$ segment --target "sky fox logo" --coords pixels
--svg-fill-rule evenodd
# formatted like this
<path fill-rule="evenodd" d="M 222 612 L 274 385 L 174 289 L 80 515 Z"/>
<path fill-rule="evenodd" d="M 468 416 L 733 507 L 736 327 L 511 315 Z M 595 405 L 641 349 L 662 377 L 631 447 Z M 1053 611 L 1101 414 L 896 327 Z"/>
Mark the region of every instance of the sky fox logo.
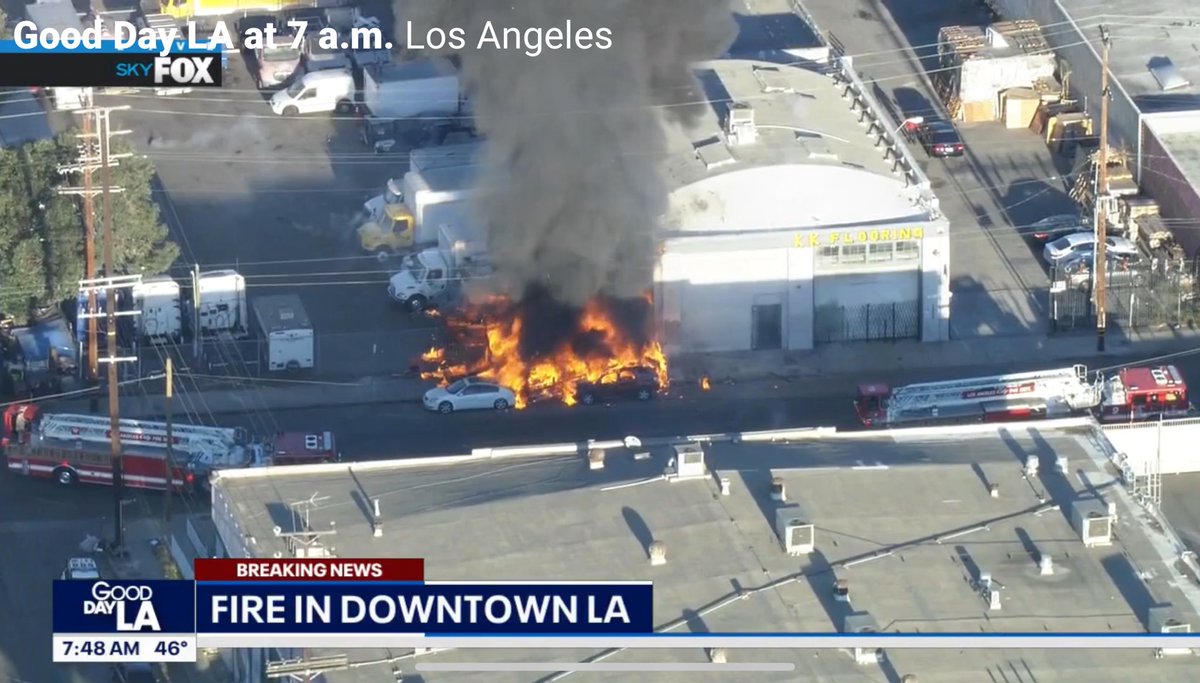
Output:
<path fill-rule="evenodd" d="M 161 631 L 160 623 L 152 601 L 155 592 L 150 586 L 126 585 L 113 586 L 106 581 L 99 581 L 93 584 L 91 599 L 83 602 L 83 615 L 111 615 L 115 617 L 117 632 Z"/>
<path fill-rule="evenodd" d="M 122 77 L 145 78 L 152 77 L 153 85 L 191 86 L 216 85 L 214 78 L 214 56 L 169 56 L 167 57 L 155 57 L 152 63 L 121 63 L 117 65 L 117 76 Z"/>

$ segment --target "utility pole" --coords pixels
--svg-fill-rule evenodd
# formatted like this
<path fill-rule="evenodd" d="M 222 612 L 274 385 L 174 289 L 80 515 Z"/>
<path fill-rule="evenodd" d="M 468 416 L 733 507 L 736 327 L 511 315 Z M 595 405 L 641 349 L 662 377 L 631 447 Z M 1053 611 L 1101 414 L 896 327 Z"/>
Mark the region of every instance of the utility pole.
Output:
<path fill-rule="evenodd" d="M 175 473 L 173 453 L 173 416 L 172 412 L 173 396 L 173 358 L 168 354 L 165 360 L 165 401 L 166 445 L 165 458 L 166 474 L 165 478 L 166 484 L 163 507 L 164 539 L 168 538 L 170 534 L 171 513 L 170 508 Z"/>
<path fill-rule="evenodd" d="M 66 195 L 77 195 L 82 198 L 85 241 L 85 279 L 92 280 L 96 279 L 95 226 L 94 197 L 102 192 L 94 188 L 93 172 L 103 166 L 97 130 L 102 110 L 93 108 L 89 105 L 82 113 L 82 132 L 76 136 L 80 139 L 78 147 L 79 157 L 75 163 L 60 165 L 57 170 L 61 174 L 82 174 L 82 186 L 61 188 L 58 193 Z M 86 379 L 93 382 L 99 379 L 98 365 L 99 361 L 97 322 L 96 317 L 92 316 L 87 319 Z M 92 290 L 87 293 L 87 312 L 95 313 L 97 309 L 96 291 Z M 133 156 L 129 154 L 110 154 L 108 158 L 110 163 L 118 159 Z M 110 191 L 120 191 L 120 188 L 110 188 Z M 93 395 L 93 413 L 96 399 Z"/>
<path fill-rule="evenodd" d="M 123 546 L 124 534 L 123 505 L 124 485 L 122 449 L 120 436 L 118 363 L 136 361 L 136 357 L 118 357 L 116 318 L 125 315 L 137 315 L 136 311 L 118 312 L 116 299 L 120 290 L 134 286 L 142 280 L 140 275 L 119 277 L 115 275 L 113 220 L 111 194 L 123 190 L 111 184 L 111 169 L 120 155 L 111 154 L 111 139 L 113 135 L 124 134 L 131 131 L 112 131 L 110 123 L 111 112 L 127 107 L 91 107 L 83 113 L 94 118 L 96 131 L 86 133 L 88 142 L 95 138 L 99 158 L 97 167 L 101 173 L 100 191 L 104 232 L 103 236 L 104 278 L 96 278 L 94 271 L 94 245 L 92 255 L 91 276 L 80 283 L 80 291 L 88 296 L 89 311 L 80 317 L 87 318 L 90 331 L 95 329 L 95 320 L 101 315 L 94 306 L 98 294 L 103 292 L 105 301 L 106 335 L 106 357 L 101 358 L 97 347 L 92 358 L 95 363 L 107 363 L 107 382 L 110 425 L 111 462 L 114 496 L 114 536 L 112 546 L 118 550 Z M 92 207 L 88 201 L 87 221 L 94 226 L 91 211 Z M 95 196 L 94 188 L 85 186 L 85 197 Z M 98 346 L 93 333 L 91 344 Z M 95 231 L 89 229 L 89 236 Z"/>
<path fill-rule="evenodd" d="M 1110 93 L 1109 88 L 1109 56 L 1111 40 L 1107 27 L 1103 24 L 1099 28 L 1103 45 L 1101 84 L 1101 102 L 1099 146 L 1097 165 L 1096 186 L 1093 199 L 1094 203 L 1094 219 L 1096 243 L 1093 267 L 1095 278 L 1094 294 L 1095 298 L 1097 333 L 1097 350 L 1101 352 L 1105 351 L 1105 339 L 1107 324 L 1107 216 L 1106 211 L 1109 188 L 1107 171 L 1108 161 L 1108 114 Z"/>
<path fill-rule="evenodd" d="M 193 318 L 192 322 L 193 342 L 193 356 L 196 367 L 203 367 L 202 360 L 203 348 L 202 350 L 203 337 L 201 328 L 200 291 L 200 267 L 197 263 L 193 265 L 191 274 L 192 286 L 192 306 Z"/>

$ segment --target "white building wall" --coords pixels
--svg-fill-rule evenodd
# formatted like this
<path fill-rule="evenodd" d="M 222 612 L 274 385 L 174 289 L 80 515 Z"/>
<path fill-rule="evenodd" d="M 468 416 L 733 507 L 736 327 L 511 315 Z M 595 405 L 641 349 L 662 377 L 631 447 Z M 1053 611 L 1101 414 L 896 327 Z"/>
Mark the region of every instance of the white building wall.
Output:
<path fill-rule="evenodd" d="M 950 305 L 951 297 L 949 272 L 950 254 L 950 245 L 948 225 L 944 223 L 927 226 L 925 236 L 922 240 L 921 269 L 921 306 L 922 316 L 921 327 L 922 341 L 927 342 L 949 341 L 950 337 Z"/>
<path fill-rule="evenodd" d="M 791 308 L 788 301 L 789 255 L 787 248 L 744 251 L 719 250 L 688 252 L 672 252 L 668 249 L 661 258 L 660 276 L 665 297 L 664 321 L 679 320 L 678 337 L 666 339 L 677 348 L 691 352 L 711 352 L 745 350 L 751 347 L 752 307 L 775 297 L 784 307 L 784 321 L 788 321 Z M 789 344 L 789 326 L 784 324 L 784 348 Z M 811 293 L 808 307 L 811 315 Z"/>
<path fill-rule="evenodd" d="M 1200 419 L 1186 419 L 1166 422 L 1161 425 L 1157 422 L 1115 425 L 1106 425 L 1102 428 L 1105 436 L 1116 451 L 1125 456 L 1124 462 L 1136 476 L 1148 476 L 1156 465 L 1161 474 L 1174 474 L 1200 472 L 1200 459 L 1195 456 L 1195 444 L 1200 442 Z"/>
<path fill-rule="evenodd" d="M 813 282 L 815 270 L 814 249 L 787 249 L 789 279 L 785 304 L 785 319 L 787 334 L 785 338 L 785 347 L 789 350 L 809 350 L 813 348 L 815 287 Z"/>

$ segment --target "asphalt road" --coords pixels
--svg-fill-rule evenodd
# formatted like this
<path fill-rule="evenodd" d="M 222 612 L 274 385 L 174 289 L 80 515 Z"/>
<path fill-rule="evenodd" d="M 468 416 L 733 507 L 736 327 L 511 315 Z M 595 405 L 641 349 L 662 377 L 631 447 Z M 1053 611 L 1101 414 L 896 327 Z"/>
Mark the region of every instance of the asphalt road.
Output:
<path fill-rule="evenodd" d="M 1040 137 L 1026 129 L 1008 130 L 999 122 L 957 123 L 968 152 L 964 158 L 929 159 L 917 144 L 912 151 L 927 174 L 951 227 L 952 338 L 961 339 L 993 335 L 1014 335 L 1047 330 L 1049 277 L 1033 245 L 1019 229 L 1047 216 L 1076 210 L 1061 180 L 1068 162 L 1053 155 Z M 898 121 L 914 116 L 946 118 L 944 107 L 929 86 L 924 72 L 936 68 L 936 44 L 938 28 L 948 25 L 980 25 L 989 21 L 983 3 L 952 0 L 800 0 L 824 31 L 834 34 L 853 59 L 854 66 L 881 105 Z"/>
<path fill-rule="evenodd" d="M 534 405 L 523 411 L 476 411 L 444 415 L 428 412 L 412 403 L 283 410 L 256 410 L 240 416 L 221 416 L 220 423 L 245 426 L 256 434 L 280 430 L 335 430 L 343 456 L 350 461 L 469 453 L 472 448 L 551 443 L 582 442 L 592 439 L 620 439 L 630 435 L 642 438 L 824 426 L 852 429 L 858 427 L 851 403 L 856 381 L 886 381 L 894 385 L 1047 368 L 1047 363 L 1035 360 L 1001 369 L 992 366 L 896 373 L 881 377 L 834 377 L 791 387 L 783 381 L 776 388 L 764 384 L 750 396 L 745 387 L 714 387 L 712 391 L 683 398 L 667 395 L 647 403 L 629 402 L 592 406 Z M 1172 360 L 1189 381 L 1200 387 L 1200 355 Z M 1145 360 L 1139 357 L 1080 358 L 1079 362 L 1096 369 Z"/>

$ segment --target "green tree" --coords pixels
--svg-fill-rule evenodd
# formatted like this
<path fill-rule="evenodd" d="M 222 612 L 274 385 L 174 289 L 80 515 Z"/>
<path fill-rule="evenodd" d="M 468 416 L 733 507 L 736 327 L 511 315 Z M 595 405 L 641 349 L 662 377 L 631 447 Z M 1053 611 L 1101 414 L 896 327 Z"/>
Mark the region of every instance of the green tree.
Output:
<path fill-rule="evenodd" d="M 34 311 L 73 298 L 85 271 L 84 236 L 80 197 L 59 194 L 61 187 L 78 183 L 79 174 L 65 176 L 57 172 L 58 165 L 75 160 L 75 138 L 65 135 L 58 140 L 30 143 L 15 149 L 0 150 L 0 310 L 22 322 Z M 146 159 L 136 156 L 118 159 L 110 172 L 112 184 L 125 190 L 111 195 L 113 219 L 115 271 L 119 274 L 157 275 L 167 271 L 179 254 L 177 246 L 170 241 L 152 194 L 153 167 Z M 94 203 L 98 266 L 102 268 L 103 202 L 97 197 Z M 131 150 L 114 139 L 112 154 L 118 155 Z M 99 189 L 102 175 L 99 171 L 94 174 L 95 188 Z"/>

